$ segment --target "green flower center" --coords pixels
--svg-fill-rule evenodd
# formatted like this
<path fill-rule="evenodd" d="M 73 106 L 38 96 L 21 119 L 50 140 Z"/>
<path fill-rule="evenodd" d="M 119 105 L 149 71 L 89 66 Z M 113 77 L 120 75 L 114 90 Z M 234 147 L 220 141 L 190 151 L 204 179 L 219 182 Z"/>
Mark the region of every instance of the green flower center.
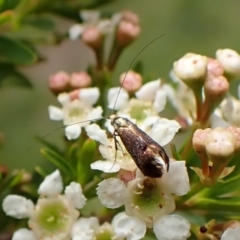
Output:
<path fill-rule="evenodd" d="M 48 203 L 47 202 L 39 209 L 38 210 L 36 218 L 38 225 L 46 231 L 51 231 L 49 232 L 62 230 L 66 226 L 69 219 L 69 217 L 68 210 L 64 204 L 57 199 L 55 199 Z"/>
<path fill-rule="evenodd" d="M 131 108 L 129 113 L 131 117 L 131 118 L 135 119 L 139 121 L 143 121 L 146 117 L 145 110 L 150 108 L 151 107 L 150 102 L 147 102 L 143 104 L 142 102 L 136 102 Z"/>
<path fill-rule="evenodd" d="M 155 216 L 159 211 L 165 204 L 165 202 L 164 193 L 161 192 L 159 188 L 155 183 L 148 179 L 146 179 L 143 184 L 143 188 L 136 187 L 136 188 L 133 200 L 133 204 L 139 208 L 141 213 L 146 216 L 151 217 Z"/>

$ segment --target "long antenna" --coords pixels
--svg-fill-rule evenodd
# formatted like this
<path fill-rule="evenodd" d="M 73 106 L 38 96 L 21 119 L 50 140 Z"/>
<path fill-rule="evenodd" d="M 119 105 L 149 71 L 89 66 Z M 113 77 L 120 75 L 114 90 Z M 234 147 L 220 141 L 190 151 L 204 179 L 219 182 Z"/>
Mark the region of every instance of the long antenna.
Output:
<path fill-rule="evenodd" d="M 128 73 L 130 70 L 133 64 L 140 54 L 150 45 L 157 40 L 164 36 L 166 34 L 163 34 L 159 36 L 150 41 L 150 42 L 143 47 L 133 59 L 130 64 L 126 72 L 123 80 L 118 91 L 113 107 L 112 111 L 114 114 L 116 104 L 121 90 L 124 82 Z"/>
<path fill-rule="evenodd" d="M 41 138 L 42 140 L 46 138 L 50 135 L 57 131 L 66 127 L 66 126 L 70 126 L 80 123 L 95 121 L 101 120 L 105 118 L 103 117 L 101 118 L 99 118 L 88 120 L 77 122 L 70 124 L 69 124 L 65 126 L 63 126 L 56 128 L 42 137 Z M 27 151 L 28 152 L 39 142 L 36 142 L 28 148 Z"/>

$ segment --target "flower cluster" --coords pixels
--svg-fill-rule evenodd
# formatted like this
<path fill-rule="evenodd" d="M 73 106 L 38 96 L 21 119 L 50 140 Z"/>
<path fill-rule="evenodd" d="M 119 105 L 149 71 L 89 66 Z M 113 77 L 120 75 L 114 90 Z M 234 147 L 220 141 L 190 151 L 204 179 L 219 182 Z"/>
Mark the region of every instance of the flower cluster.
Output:
<path fill-rule="evenodd" d="M 44 140 L 41 141 L 45 148 L 40 151 L 58 170 L 46 176 L 46 170 L 40 167 L 35 170 L 46 177 L 37 190 L 40 196 L 36 202 L 19 195 L 13 194 L 6 196 L 3 201 L 2 207 L 6 215 L 19 219 L 28 219 L 28 228 L 22 228 L 13 233 L 13 240 L 34 239 L 51 240 L 111 240 L 138 240 L 147 236 L 151 239 L 166 240 L 185 240 L 194 235 L 197 239 L 224 240 L 238 240 L 240 235 L 239 210 L 239 192 L 238 188 L 240 177 L 238 155 L 240 151 L 240 140 L 239 115 L 240 101 L 229 90 L 233 80 L 240 77 L 240 56 L 236 51 L 229 49 L 217 49 L 215 58 L 192 53 L 188 53 L 174 63 L 170 75 L 171 80 L 165 81 L 159 78 L 145 83 L 145 76 L 134 70 L 128 70 L 119 77 L 120 87 L 114 87 L 112 78 L 114 69 L 121 53 L 140 33 L 139 19 L 137 15 L 129 11 L 124 11 L 105 18 L 98 11 L 81 11 L 80 15 L 82 23 L 73 25 L 69 31 L 69 39 L 83 42 L 92 49 L 96 57 L 96 64 L 88 66 L 88 71 L 79 71 L 69 74 L 60 70 L 49 78 L 49 87 L 62 107 L 48 106 L 50 120 L 63 121 L 65 129 L 65 149 L 61 150 Z M 125 133 L 131 130 L 132 137 L 126 138 L 119 128 L 124 128 Z M 110 109 L 113 113 L 105 119 L 101 116 Z M 151 175 L 152 168 L 160 172 L 159 176 Z M 149 150 L 152 143 L 156 147 L 154 152 Z M 240 86 L 237 92 L 240 98 Z M 131 125 L 123 125 L 124 121 Z"/>

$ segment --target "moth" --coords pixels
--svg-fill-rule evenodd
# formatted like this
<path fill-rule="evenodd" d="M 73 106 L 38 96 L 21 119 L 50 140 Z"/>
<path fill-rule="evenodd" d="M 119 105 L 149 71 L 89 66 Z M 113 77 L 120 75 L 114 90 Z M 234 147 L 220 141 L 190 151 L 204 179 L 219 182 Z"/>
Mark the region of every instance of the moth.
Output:
<path fill-rule="evenodd" d="M 127 118 L 119 117 L 115 115 L 111 115 L 108 119 L 110 119 L 111 123 L 114 128 L 113 136 L 115 141 L 115 148 L 117 152 L 117 136 L 119 136 L 122 142 L 136 164 L 143 174 L 144 175 L 151 178 L 157 178 L 162 176 L 165 170 L 169 171 L 169 160 L 168 156 L 162 146 L 161 146 L 150 137 Z"/>

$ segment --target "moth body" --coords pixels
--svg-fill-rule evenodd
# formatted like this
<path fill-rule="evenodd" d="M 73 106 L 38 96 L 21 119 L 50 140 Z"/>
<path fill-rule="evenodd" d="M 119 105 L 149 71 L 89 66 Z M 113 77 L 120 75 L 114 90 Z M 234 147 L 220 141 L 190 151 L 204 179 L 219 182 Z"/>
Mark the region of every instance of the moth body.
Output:
<path fill-rule="evenodd" d="M 113 135 L 116 142 L 116 136 L 119 136 L 126 149 L 133 159 L 138 167 L 145 176 L 152 178 L 157 178 L 162 176 L 167 169 L 168 172 L 169 166 L 169 159 L 164 149 L 156 142 L 144 132 L 138 128 L 136 124 L 132 123 L 129 119 L 113 115 L 107 118 L 111 119 L 111 123 L 114 128 L 114 133 Z"/>

